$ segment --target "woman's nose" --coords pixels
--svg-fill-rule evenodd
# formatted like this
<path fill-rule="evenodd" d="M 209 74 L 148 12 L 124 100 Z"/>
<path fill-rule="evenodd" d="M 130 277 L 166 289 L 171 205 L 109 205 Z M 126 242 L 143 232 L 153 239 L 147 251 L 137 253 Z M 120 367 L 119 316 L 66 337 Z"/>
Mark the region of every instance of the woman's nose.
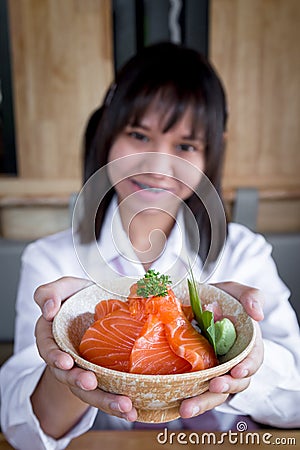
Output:
<path fill-rule="evenodd" d="M 175 157 L 170 154 L 159 149 L 152 152 L 145 153 L 143 157 L 143 171 L 149 173 L 153 174 L 155 176 L 170 176 L 174 175 L 174 169 Z"/>

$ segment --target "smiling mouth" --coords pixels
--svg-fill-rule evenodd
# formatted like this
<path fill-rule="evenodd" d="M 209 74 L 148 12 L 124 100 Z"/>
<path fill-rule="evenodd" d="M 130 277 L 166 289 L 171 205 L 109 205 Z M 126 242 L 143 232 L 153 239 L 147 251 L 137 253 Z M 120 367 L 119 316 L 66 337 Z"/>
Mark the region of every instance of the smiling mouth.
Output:
<path fill-rule="evenodd" d="M 165 192 L 169 192 L 169 190 L 167 189 L 150 186 L 148 185 L 134 180 L 133 183 L 138 187 L 143 190 L 151 191 L 152 192 L 156 193 Z"/>

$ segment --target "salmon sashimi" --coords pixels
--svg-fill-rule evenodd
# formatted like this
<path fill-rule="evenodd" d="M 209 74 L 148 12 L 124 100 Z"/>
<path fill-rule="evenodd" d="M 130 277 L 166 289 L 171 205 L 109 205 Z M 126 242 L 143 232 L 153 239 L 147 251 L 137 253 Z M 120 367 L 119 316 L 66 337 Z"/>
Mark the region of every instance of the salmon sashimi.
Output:
<path fill-rule="evenodd" d="M 164 325 L 167 338 L 171 348 L 176 354 L 190 363 L 192 368 L 191 371 L 201 370 L 216 366 L 218 362 L 214 350 L 206 338 L 197 331 L 186 318 L 183 313 L 182 316 L 178 317 L 174 320 Z"/>
<path fill-rule="evenodd" d="M 130 372 L 144 374 L 172 374 L 188 372 L 191 370 L 191 365 L 184 359 L 176 355 L 172 350 L 167 339 L 165 331 L 165 326 L 156 315 L 149 315 L 147 321 L 144 326 L 140 336 L 135 342 L 133 346 L 130 358 Z"/>
<path fill-rule="evenodd" d="M 104 317 L 91 325 L 85 333 L 82 339 L 79 347 L 79 351 L 82 357 L 95 364 L 119 371 L 129 371 L 129 361 L 132 348 L 136 340 L 139 336 L 144 324 L 132 317 L 129 311 L 119 309 L 109 313 Z"/>
<path fill-rule="evenodd" d="M 139 320 L 145 321 L 150 313 L 153 307 L 155 308 L 155 301 L 153 304 L 153 300 L 155 297 L 152 298 L 152 305 L 148 299 L 142 298 L 130 298 L 128 301 L 128 306 L 129 310 L 133 316 Z M 191 306 L 182 304 L 181 307 L 182 311 L 190 322 L 194 319 L 194 314 Z M 101 311 L 105 310 L 101 307 Z M 120 303 L 124 303 L 121 300 Z"/>
<path fill-rule="evenodd" d="M 135 284 L 131 285 L 129 294 L 127 299 L 130 312 L 135 317 L 139 320 L 146 321 L 149 314 L 149 313 L 146 308 L 146 306 L 148 299 L 140 296 L 137 293 L 137 283 L 133 283 Z"/>
<path fill-rule="evenodd" d="M 108 314 L 116 310 L 124 310 L 128 311 L 129 310 L 128 303 L 120 300 L 114 299 L 107 299 L 109 300 L 104 300 L 98 303 L 95 308 L 95 321 L 101 319 L 107 315 Z"/>
<path fill-rule="evenodd" d="M 163 322 L 166 323 L 175 319 L 182 314 L 182 305 L 176 297 L 170 288 L 166 296 L 159 296 L 151 297 L 145 300 L 145 309 L 148 314 L 154 314 L 158 315 Z"/>
<path fill-rule="evenodd" d="M 167 296 L 163 297 L 154 297 L 147 301 L 148 309 L 156 312 L 161 321 L 165 324 L 165 331 L 167 339 L 171 348 L 175 354 L 189 362 L 191 366 L 191 371 L 203 370 L 215 366 L 217 362 L 214 350 L 206 338 L 199 333 L 191 324 L 188 320 L 182 309 L 182 305 L 170 289 Z"/>
<path fill-rule="evenodd" d="M 135 298 L 129 298 L 128 301 L 128 307 L 130 312 L 135 318 L 144 322 L 146 321 L 149 314 L 147 311 L 146 306 L 147 299 L 139 297 Z"/>
<path fill-rule="evenodd" d="M 141 296 L 137 294 L 138 285 L 137 283 L 133 283 L 130 287 L 129 292 L 128 299 L 135 298 L 144 298 L 142 297 Z"/>
<path fill-rule="evenodd" d="M 186 317 L 190 322 L 194 319 L 194 313 L 192 309 L 191 305 L 186 305 L 182 304 L 182 310 Z"/>
<path fill-rule="evenodd" d="M 207 339 L 194 328 L 191 322 L 195 317 L 191 306 L 182 304 L 167 283 L 168 277 L 149 270 L 142 280 L 132 285 L 126 303 L 116 299 L 103 300 L 95 306 L 95 321 L 84 334 L 79 347 L 79 352 L 83 358 L 95 364 L 111 369 L 140 374 L 174 374 L 191 372 L 209 368 L 218 364 L 214 349 Z"/>

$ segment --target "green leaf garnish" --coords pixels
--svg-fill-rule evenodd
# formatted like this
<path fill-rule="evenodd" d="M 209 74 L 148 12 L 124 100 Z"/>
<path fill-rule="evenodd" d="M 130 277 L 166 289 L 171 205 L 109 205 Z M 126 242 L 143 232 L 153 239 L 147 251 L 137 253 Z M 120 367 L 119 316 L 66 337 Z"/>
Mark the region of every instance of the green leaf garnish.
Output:
<path fill-rule="evenodd" d="M 207 310 L 203 312 L 201 301 L 199 297 L 197 286 L 194 278 L 193 273 L 190 266 L 191 280 L 188 279 L 188 286 L 191 306 L 195 316 L 197 322 L 200 328 L 201 332 L 211 344 L 216 354 L 215 328 L 214 320 L 214 316 L 213 312 Z"/>
<path fill-rule="evenodd" d="M 137 295 L 146 298 L 152 296 L 166 296 L 168 293 L 168 288 L 172 282 L 171 281 L 169 275 L 160 275 L 160 273 L 155 271 L 156 270 L 149 269 L 146 273 L 143 278 L 137 281 Z"/>

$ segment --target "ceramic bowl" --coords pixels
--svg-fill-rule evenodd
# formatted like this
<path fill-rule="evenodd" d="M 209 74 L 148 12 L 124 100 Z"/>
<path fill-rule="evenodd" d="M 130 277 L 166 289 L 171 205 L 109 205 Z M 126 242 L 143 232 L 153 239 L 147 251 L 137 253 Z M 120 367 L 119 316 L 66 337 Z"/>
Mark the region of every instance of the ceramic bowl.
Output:
<path fill-rule="evenodd" d="M 58 346 L 73 357 L 78 366 L 94 372 L 98 380 L 98 387 L 103 390 L 112 393 L 122 394 L 130 397 L 138 413 L 138 421 L 152 423 L 166 422 L 178 418 L 180 403 L 184 399 L 198 395 L 206 391 L 210 380 L 227 372 L 246 357 L 252 349 L 255 339 L 255 329 L 252 319 L 248 316 L 240 303 L 228 294 L 210 285 L 198 284 L 199 294 L 203 304 L 207 304 L 217 301 L 222 311 L 222 315 L 233 319 L 235 323 L 237 338 L 233 346 L 227 354 L 221 358 L 218 366 L 205 370 L 182 374 L 162 375 L 144 375 L 120 372 L 102 367 L 91 363 L 81 357 L 78 353 L 78 346 L 85 331 L 93 321 L 94 307 L 101 299 L 118 298 L 125 301 L 129 291 L 132 280 L 124 278 L 113 282 L 113 288 L 107 283 L 105 289 L 97 285 L 93 285 L 77 293 L 64 302 L 53 322 L 53 333 Z M 186 281 L 173 288 L 178 298 L 184 303 L 189 303 L 188 289 Z"/>

